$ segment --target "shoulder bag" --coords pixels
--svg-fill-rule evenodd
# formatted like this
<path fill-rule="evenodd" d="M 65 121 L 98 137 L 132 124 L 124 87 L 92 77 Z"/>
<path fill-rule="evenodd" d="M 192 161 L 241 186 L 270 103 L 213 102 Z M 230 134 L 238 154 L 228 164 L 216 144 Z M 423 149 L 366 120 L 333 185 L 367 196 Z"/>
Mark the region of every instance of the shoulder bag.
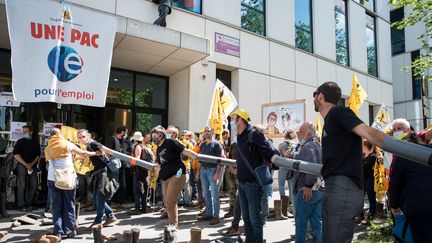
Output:
<path fill-rule="evenodd" d="M 245 162 L 246 165 L 250 171 L 255 177 L 260 186 L 270 185 L 273 181 L 272 176 L 270 172 L 269 167 L 264 163 L 254 169 L 253 168 L 248 160 L 241 150 L 239 145 L 238 147 L 237 145 L 237 151 L 240 156 Z"/>

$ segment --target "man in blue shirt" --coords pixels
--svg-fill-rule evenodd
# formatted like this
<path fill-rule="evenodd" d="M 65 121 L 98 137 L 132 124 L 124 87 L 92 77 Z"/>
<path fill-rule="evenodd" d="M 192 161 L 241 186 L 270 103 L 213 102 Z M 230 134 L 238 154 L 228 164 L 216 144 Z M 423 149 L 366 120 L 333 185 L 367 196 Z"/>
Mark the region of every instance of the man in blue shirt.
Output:
<path fill-rule="evenodd" d="M 261 243 L 263 242 L 263 223 L 261 219 L 261 201 L 263 196 L 264 188 L 257 181 L 255 175 L 251 173 L 246 163 L 250 163 L 253 168 L 263 165 L 265 160 L 274 162 L 274 161 L 278 156 L 277 151 L 272 145 L 268 143 L 264 136 L 260 133 L 252 129 L 252 126 L 249 124 L 250 120 L 249 113 L 242 109 L 239 109 L 231 114 L 231 128 L 235 131 L 237 131 L 237 155 L 241 151 L 244 156 L 237 156 L 237 178 L 239 182 L 239 192 L 241 209 L 244 223 L 246 238 L 246 242 L 250 243 L 254 242 Z M 252 133 L 252 141 L 249 142 L 249 134 Z"/>

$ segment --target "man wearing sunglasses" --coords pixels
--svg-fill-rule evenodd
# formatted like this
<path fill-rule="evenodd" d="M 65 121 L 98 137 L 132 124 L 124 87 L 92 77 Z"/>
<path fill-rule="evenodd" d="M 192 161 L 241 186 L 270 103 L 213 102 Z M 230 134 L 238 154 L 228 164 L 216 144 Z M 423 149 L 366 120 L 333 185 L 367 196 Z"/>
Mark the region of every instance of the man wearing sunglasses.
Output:
<path fill-rule="evenodd" d="M 353 111 L 346 107 L 337 105 L 341 97 L 341 89 L 335 82 L 326 82 L 320 86 L 313 94 L 315 111 L 319 112 L 324 119 L 324 124 L 322 138 L 322 156 L 323 165 L 321 173 L 325 181 L 325 191 L 323 199 L 323 242 L 351 242 L 353 236 L 355 223 L 353 219 L 361 213 L 363 206 L 363 188 L 362 137 L 369 141 L 375 145 L 381 146 L 386 136 L 385 134 L 364 124 L 355 114 Z"/>

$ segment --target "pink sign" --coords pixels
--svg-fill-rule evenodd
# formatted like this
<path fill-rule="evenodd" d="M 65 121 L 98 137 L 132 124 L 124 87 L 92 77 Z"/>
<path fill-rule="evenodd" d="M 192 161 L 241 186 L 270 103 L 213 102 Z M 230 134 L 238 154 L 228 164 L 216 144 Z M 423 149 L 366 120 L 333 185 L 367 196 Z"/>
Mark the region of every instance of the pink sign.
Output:
<path fill-rule="evenodd" d="M 240 57 L 240 40 L 232 37 L 228 36 L 215 32 L 215 51 L 218 52 L 238 57 Z"/>

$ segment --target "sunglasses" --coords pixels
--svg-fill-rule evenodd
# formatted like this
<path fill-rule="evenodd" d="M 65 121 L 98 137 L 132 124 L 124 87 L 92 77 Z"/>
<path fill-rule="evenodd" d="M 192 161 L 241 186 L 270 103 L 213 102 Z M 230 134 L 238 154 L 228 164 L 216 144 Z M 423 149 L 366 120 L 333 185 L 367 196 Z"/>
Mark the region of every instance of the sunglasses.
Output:
<path fill-rule="evenodd" d="M 317 91 L 314 91 L 313 94 L 313 98 L 321 93 L 322 92 Z"/>

